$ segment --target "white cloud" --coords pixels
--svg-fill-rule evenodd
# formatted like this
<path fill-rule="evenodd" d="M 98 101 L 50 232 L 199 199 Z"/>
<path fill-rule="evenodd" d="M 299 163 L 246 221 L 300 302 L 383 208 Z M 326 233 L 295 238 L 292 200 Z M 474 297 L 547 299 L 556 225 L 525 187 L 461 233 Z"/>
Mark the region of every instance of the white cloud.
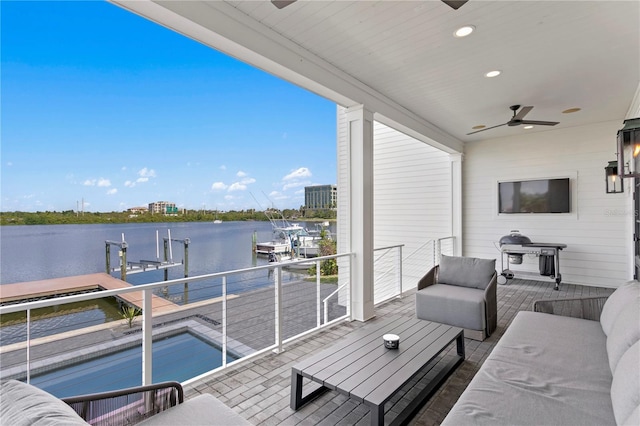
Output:
<path fill-rule="evenodd" d="M 223 198 L 228 201 L 230 200 L 233 200 L 234 198 L 234 197 L 230 195 L 227 195 Z"/>
<path fill-rule="evenodd" d="M 300 195 L 305 193 L 305 190 L 303 189 L 301 189 L 294 192 L 295 195 Z"/>
<path fill-rule="evenodd" d="M 101 178 L 99 180 L 98 178 L 97 185 L 99 187 L 107 187 L 111 186 L 111 183 L 109 179 Z"/>
<path fill-rule="evenodd" d="M 155 170 L 144 167 L 144 168 L 138 171 L 138 175 L 141 177 L 151 178 L 152 177 L 156 177 L 156 173 Z"/>
<path fill-rule="evenodd" d="M 220 170 L 225 171 L 227 169 L 225 165 L 221 165 L 219 168 Z"/>
<path fill-rule="evenodd" d="M 216 191 L 220 190 L 224 190 L 228 188 L 228 186 L 222 182 L 214 182 L 211 187 L 211 189 Z"/>
<path fill-rule="evenodd" d="M 149 178 L 147 177 L 139 177 L 136 181 L 136 183 L 144 183 L 149 181 Z"/>
<path fill-rule="evenodd" d="M 107 195 L 114 195 L 119 191 L 115 188 L 113 188 L 107 191 Z"/>
<path fill-rule="evenodd" d="M 307 168 L 306 167 L 302 167 L 295 170 L 293 171 L 287 175 L 283 178 L 283 181 L 294 180 L 302 178 L 307 178 L 312 176 L 312 175 L 311 171 Z"/>
<path fill-rule="evenodd" d="M 229 186 L 228 191 L 230 192 L 242 190 L 246 190 L 247 188 L 247 186 L 246 185 L 241 183 L 242 182 L 235 182 Z"/>
<path fill-rule="evenodd" d="M 237 178 L 238 177 L 242 177 L 240 178 L 247 176 L 247 173 L 241 170 L 236 173 Z"/>
<path fill-rule="evenodd" d="M 94 179 L 88 179 L 83 182 L 84 187 L 85 186 L 95 186 L 96 182 L 96 180 Z"/>
<path fill-rule="evenodd" d="M 129 180 L 128 180 L 124 182 L 124 186 L 127 187 L 134 187 L 135 185 L 135 183 Z"/>
<path fill-rule="evenodd" d="M 240 181 L 241 184 L 246 185 L 251 184 L 256 182 L 256 179 L 252 178 L 245 178 Z"/>
<path fill-rule="evenodd" d="M 288 196 L 278 191 L 274 190 L 269 193 L 269 198 L 273 200 L 284 200 L 289 198 Z"/>
<path fill-rule="evenodd" d="M 283 186 L 282 190 L 285 191 L 289 189 L 294 188 L 305 186 L 309 186 L 310 185 L 310 181 L 300 181 L 296 182 L 291 182 L 283 185 Z"/>

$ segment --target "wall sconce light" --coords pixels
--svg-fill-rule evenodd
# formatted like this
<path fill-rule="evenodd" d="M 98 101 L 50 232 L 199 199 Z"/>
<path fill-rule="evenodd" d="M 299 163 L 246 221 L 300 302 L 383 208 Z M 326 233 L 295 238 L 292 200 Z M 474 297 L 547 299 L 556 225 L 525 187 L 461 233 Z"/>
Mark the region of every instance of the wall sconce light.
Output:
<path fill-rule="evenodd" d="M 622 178 L 618 174 L 618 161 L 609 161 L 608 166 L 605 167 L 606 187 L 606 193 L 622 193 L 623 189 Z"/>
<path fill-rule="evenodd" d="M 627 177 L 640 178 L 640 118 L 625 120 L 623 128 L 618 131 L 617 136 L 618 175 L 621 177 Z M 625 163 L 625 156 L 630 160 Z"/>

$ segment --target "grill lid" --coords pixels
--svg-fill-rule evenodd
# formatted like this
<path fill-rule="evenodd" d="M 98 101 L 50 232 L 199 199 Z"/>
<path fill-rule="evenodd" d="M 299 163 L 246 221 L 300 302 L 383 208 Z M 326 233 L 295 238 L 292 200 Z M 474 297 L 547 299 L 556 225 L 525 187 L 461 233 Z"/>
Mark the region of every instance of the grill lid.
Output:
<path fill-rule="evenodd" d="M 500 245 L 509 244 L 530 244 L 532 241 L 527 237 L 521 234 L 520 234 L 518 230 L 511 230 L 509 235 L 506 235 L 500 238 L 499 243 Z"/>

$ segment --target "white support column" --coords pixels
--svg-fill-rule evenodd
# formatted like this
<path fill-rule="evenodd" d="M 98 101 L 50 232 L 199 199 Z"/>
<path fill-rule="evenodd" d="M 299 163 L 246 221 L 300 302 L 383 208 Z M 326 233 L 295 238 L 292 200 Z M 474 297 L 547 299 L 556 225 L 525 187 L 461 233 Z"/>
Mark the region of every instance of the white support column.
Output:
<path fill-rule="evenodd" d="M 142 385 L 149 385 L 153 383 L 152 378 L 152 345 L 153 341 L 152 322 L 152 300 L 153 294 L 151 289 L 144 289 L 142 305 L 143 303 L 142 320 Z"/>
<path fill-rule="evenodd" d="M 349 243 L 350 249 L 355 255 L 351 267 L 351 311 L 353 320 L 365 321 L 375 316 L 373 290 L 374 271 L 373 240 L 374 235 L 373 220 L 373 114 L 361 105 L 347 109 L 347 135 L 349 154 L 349 181 L 350 209 L 349 213 L 350 227 Z"/>
<path fill-rule="evenodd" d="M 455 238 L 454 243 L 454 255 L 458 256 L 462 256 L 462 164 L 463 154 L 459 153 L 450 154 L 451 166 L 451 208 L 452 234 Z"/>

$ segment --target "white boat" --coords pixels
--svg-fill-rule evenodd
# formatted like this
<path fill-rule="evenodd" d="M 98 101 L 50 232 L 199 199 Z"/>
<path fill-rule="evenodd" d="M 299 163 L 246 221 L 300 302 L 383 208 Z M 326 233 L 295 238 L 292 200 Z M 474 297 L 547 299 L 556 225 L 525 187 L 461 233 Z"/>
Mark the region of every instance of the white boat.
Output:
<path fill-rule="evenodd" d="M 305 228 L 296 223 L 289 223 L 282 215 L 279 211 L 271 210 L 265 212 L 272 225 L 273 235 L 273 240 L 266 242 L 260 242 L 256 244 L 256 254 L 267 255 L 271 253 L 282 255 L 287 254 L 296 258 L 318 257 L 319 253 L 319 241 L 323 239 L 321 230 L 310 232 Z M 279 219 L 274 218 L 274 214 L 281 214 Z"/>
<path fill-rule="evenodd" d="M 216 219 L 212 222 L 215 224 L 221 224 L 222 222 L 222 220 L 218 219 Z"/>

